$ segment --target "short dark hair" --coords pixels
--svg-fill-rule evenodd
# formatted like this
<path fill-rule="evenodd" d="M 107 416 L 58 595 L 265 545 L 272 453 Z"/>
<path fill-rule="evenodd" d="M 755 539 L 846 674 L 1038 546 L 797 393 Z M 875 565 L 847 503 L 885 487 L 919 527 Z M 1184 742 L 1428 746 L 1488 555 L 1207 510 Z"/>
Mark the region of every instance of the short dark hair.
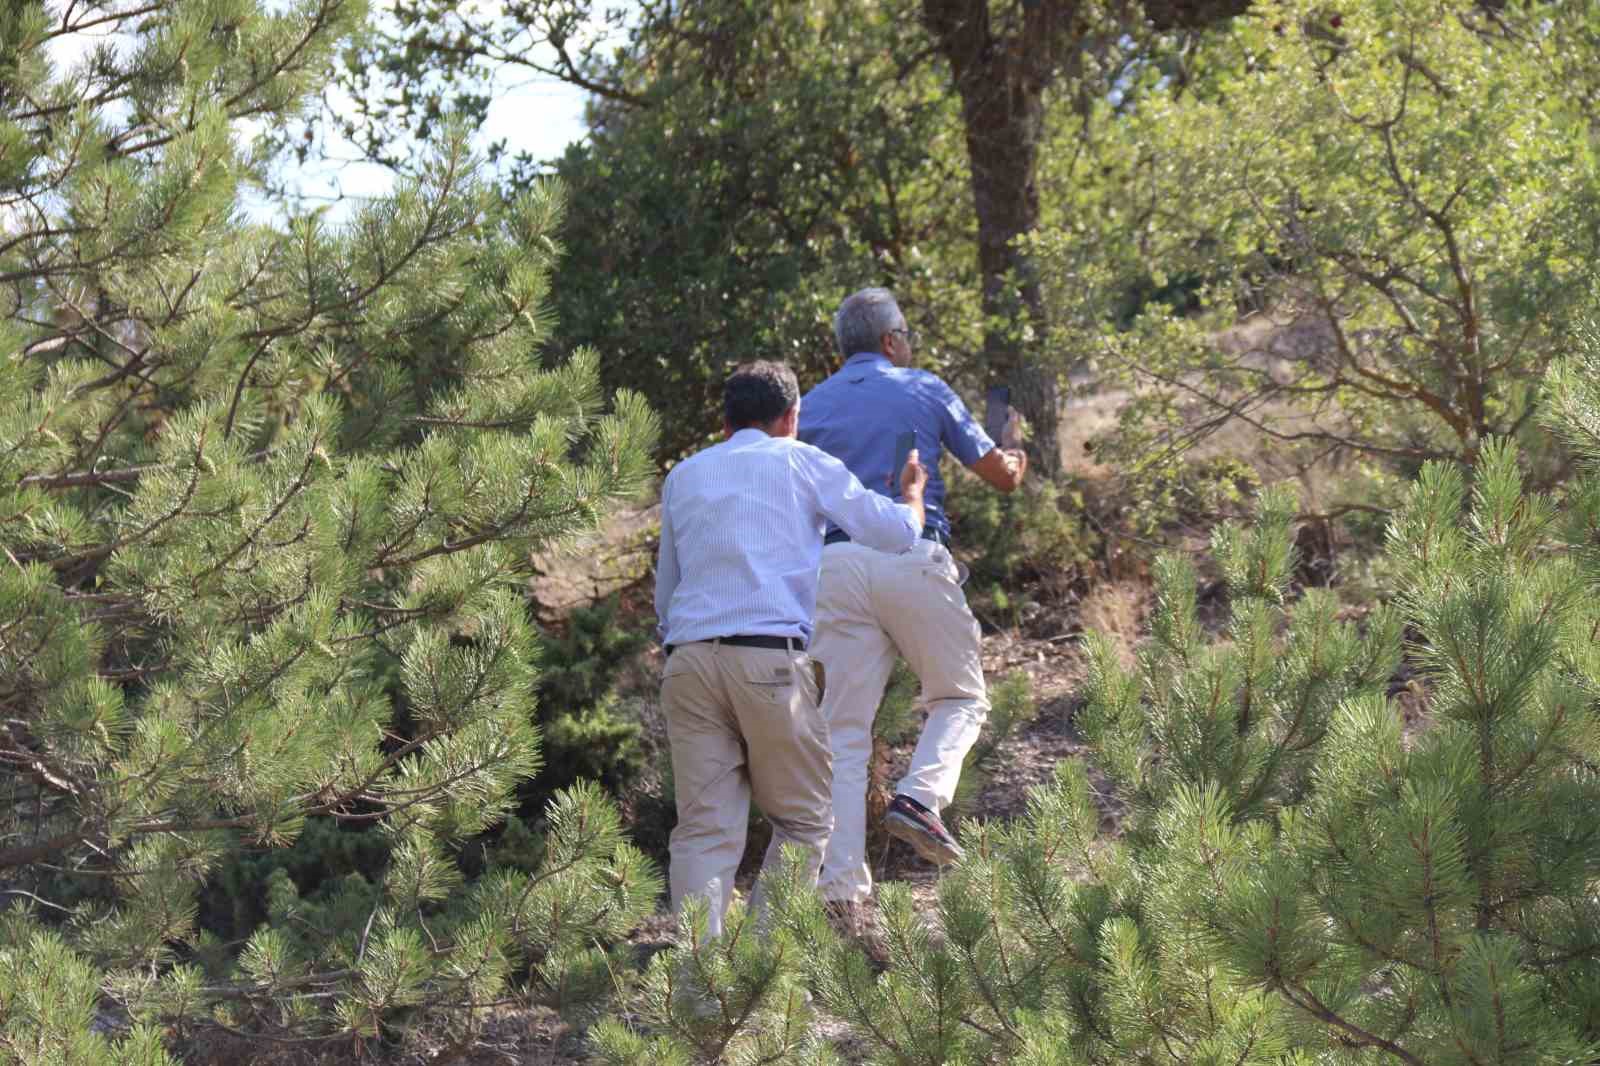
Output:
<path fill-rule="evenodd" d="M 736 430 L 751 426 L 763 426 L 785 414 L 798 403 L 800 397 L 797 379 L 792 369 L 781 363 L 761 360 L 741 364 L 726 381 L 723 390 L 724 415 L 729 426 Z"/>

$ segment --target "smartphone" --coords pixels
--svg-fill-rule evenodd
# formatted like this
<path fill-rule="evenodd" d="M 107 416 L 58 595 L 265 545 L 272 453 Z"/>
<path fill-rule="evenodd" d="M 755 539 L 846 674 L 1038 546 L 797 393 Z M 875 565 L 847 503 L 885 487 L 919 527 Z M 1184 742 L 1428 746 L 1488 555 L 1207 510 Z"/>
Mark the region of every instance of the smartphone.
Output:
<path fill-rule="evenodd" d="M 893 495 L 899 496 L 901 474 L 905 467 L 909 454 L 916 446 L 916 436 L 914 431 L 906 431 L 896 436 L 895 458 L 890 477 L 890 484 Z"/>
<path fill-rule="evenodd" d="M 992 386 L 987 392 L 984 428 L 991 440 L 998 446 L 1004 445 L 1003 437 L 1005 428 L 1009 418 L 1010 404 L 1010 389 L 1007 385 Z"/>

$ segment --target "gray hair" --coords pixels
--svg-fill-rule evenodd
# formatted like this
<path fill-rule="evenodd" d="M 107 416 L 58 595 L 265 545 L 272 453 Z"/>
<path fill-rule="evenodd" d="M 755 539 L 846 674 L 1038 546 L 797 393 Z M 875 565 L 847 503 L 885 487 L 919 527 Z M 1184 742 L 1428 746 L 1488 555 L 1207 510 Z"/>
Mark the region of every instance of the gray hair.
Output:
<path fill-rule="evenodd" d="M 881 335 L 902 326 L 904 317 L 893 295 L 888 289 L 880 287 L 868 287 L 853 293 L 842 302 L 834 317 L 833 326 L 835 339 L 840 355 L 846 358 L 861 352 L 881 352 Z"/>

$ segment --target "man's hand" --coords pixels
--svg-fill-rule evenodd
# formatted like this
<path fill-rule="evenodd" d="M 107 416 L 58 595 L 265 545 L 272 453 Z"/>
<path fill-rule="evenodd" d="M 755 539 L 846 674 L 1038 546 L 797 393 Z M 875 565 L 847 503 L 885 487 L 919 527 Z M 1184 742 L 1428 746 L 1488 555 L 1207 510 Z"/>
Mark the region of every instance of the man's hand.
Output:
<path fill-rule="evenodd" d="M 918 449 L 911 449 L 908 454 L 906 463 L 899 476 L 900 494 L 908 502 L 922 499 L 928 476 L 926 469 L 920 464 Z"/>
<path fill-rule="evenodd" d="M 1020 483 L 1027 469 L 1027 455 L 1025 451 L 1019 448 L 1006 448 L 1001 450 L 1004 463 L 1008 472 L 1016 483 Z"/>
<path fill-rule="evenodd" d="M 969 468 L 986 482 L 1001 492 L 1011 493 L 1021 486 L 1027 466 L 1027 454 L 1020 449 L 998 447 L 990 450 Z"/>

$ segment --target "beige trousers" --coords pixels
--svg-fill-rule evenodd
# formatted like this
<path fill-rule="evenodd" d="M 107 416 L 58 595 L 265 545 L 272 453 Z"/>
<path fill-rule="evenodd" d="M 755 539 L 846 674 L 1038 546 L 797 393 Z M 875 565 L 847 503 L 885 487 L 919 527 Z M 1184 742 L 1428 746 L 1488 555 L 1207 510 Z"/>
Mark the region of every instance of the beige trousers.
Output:
<path fill-rule="evenodd" d="M 825 665 L 828 681 L 823 707 L 832 751 L 834 832 L 828 841 L 821 878 L 821 895 L 830 900 L 863 900 L 870 894 L 872 879 L 866 859 L 866 800 L 873 722 L 898 651 L 918 676 L 927 716 L 908 770 L 895 789 L 937 812 L 951 802 L 966 757 L 990 711 L 980 657 L 980 629 L 966 602 L 955 564 L 946 547 L 923 539 L 911 551 L 898 555 L 883 553 L 847 541 L 829 545 L 823 550 L 812 655 Z"/>
<path fill-rule="evenodd" d="M 830 756 L 827 729 L 819 708 L 821 672 L 805 653 L 702 643 L 683 644 L 670 654 L 663 673 L 661 699 L 669 734 L 678 822 L 671 835 L 669 881 L 674 912 L 693 894 L 709 901 L 711 936 L 719 936 L 745 842 L 751 796 L 775 829 L 762 869 L 774 864 L 783 844 L 798 844 L 813 855 L 811 874 L 814 881 L 832 825 Z M 760 880 L 753 906 L 760 905 Z"/>

